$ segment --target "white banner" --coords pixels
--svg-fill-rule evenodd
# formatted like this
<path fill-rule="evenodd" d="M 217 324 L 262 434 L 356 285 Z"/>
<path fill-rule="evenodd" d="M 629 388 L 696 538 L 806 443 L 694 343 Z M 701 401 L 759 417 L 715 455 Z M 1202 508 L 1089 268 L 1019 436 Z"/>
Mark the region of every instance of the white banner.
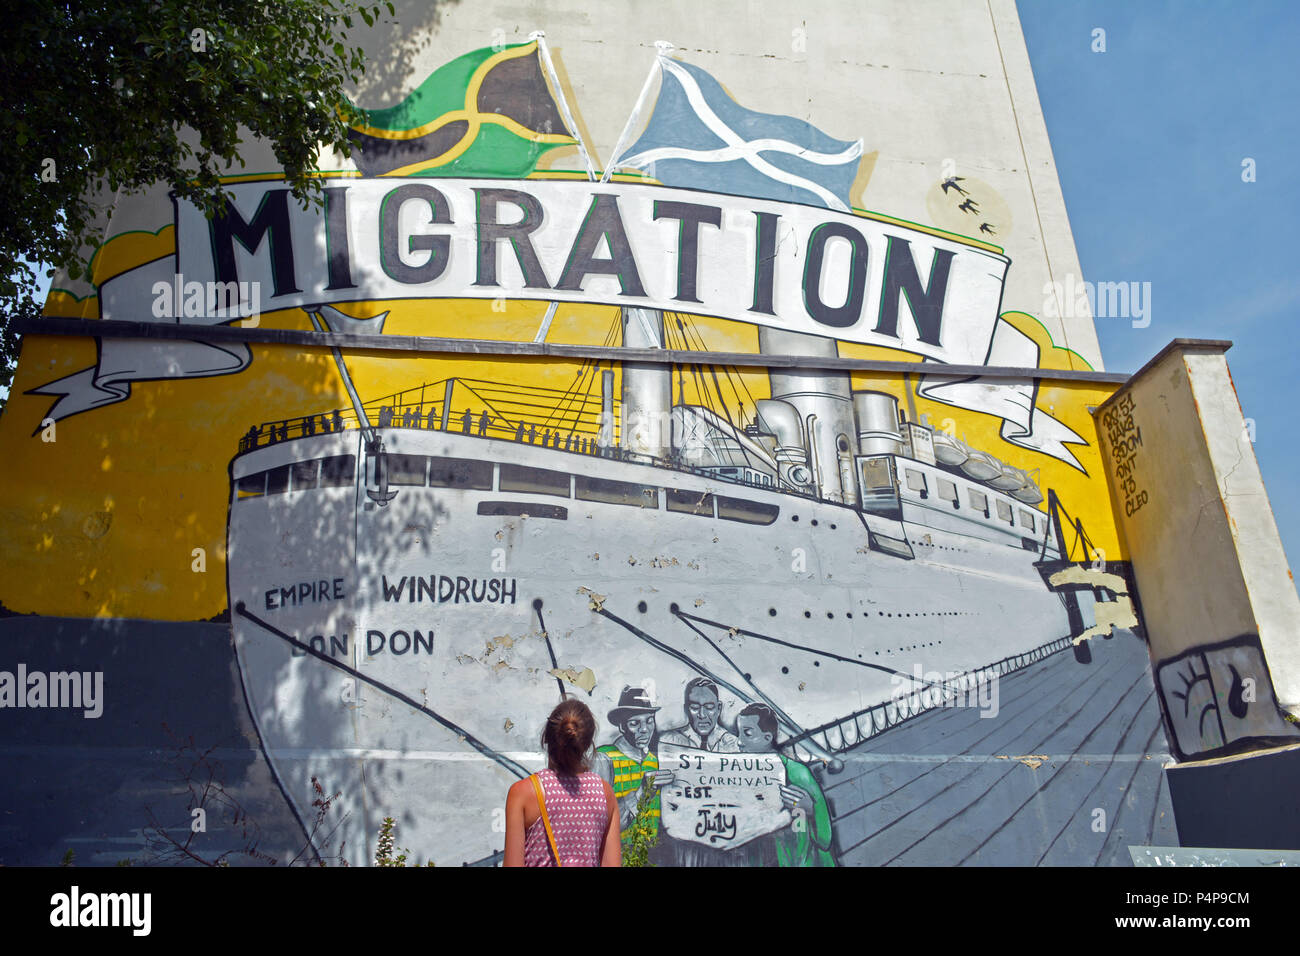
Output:
<path fill-rule="evenodd" d="M 238 317 L 295 306 L 319 311 L 327 303 L 419 298 L 522 299 L 629 306 L 699 314 L 922 354 L 930 363 L 1037 365 L 1037 346 L 998 317 L 1008 260 L 1002 255 L 915 229 L 817 207 L 639 184 L 574 181 L 373 178 L 335 181 L 326 187 L 324 208 L 301 208 L 279 181 L 236 184 L 226 215 L 210 221 L 192 203 L 175 203 L 177 253 L 112 278 L 100 287 L 101 318 L 219 325 Z M 242 371 L 251 359 L 246 345 L 102 339 L 99 364 L 35 390 L 58 398 L 48 415 L 55 420 L 129 397 L 131 381 L 224 375 Z M 1065 445 L 1083 440 L 1033 405 L 1034 383 L 932 381 L 922 392 L 927 398 L 1004 418 L 1004 439 L 1080 467 Z M 349 328 L 380 333 L 382 321 L 356 321 Z"/>
<path fill-rule="evenodd" d="M 707 315 L 856 342 L 905 349 L 945 363 L 979 364 L 989 351 L 1009 259 L 995 253 L 909 228 L 821 208 L 638 184 L 547 181 L 381 178 L 341 181 L 328 187 L 326 209 L 301 209 L 280 182 L 233 185 L 233 213 L 214 223 L 189 203 L 177 203 L 178 270 L 189 283 L 257 282 L 263 310 L 349 301 L 413 298 L 523 299 L 622 305 Z"/>

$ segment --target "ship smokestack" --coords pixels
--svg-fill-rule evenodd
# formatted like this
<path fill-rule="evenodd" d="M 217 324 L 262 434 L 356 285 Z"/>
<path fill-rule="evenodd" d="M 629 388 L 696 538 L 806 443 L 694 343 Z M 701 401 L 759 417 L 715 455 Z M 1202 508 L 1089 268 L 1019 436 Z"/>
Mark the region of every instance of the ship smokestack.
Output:
<path fill-rule="evenodd" d="M 777 463 L 779 477 L 786 483 L 803 489 L 812 483 L 812 473 L 808 467 L 808 458 L 800 415 L 797 409 L 788 402 L 770 399 L 759 399 L 756 403 L 757 423 L 761 431 L 775 436 L 774 458 Z"/>
<path fill-rule="evenodd" d="M 662 458 L 669 458 L 671 441 L 671 370 L 667 364 L 624 362 L 622 366 L 622 425 L 620 444 L 625 451 Z M 622 311 L 623 345 L 629 348 L 664 348 L 663 313 L 657 310 L 624 307 Z"/>
<path fill-rule="evenodd" d="M 857 497 L 852 482 L 845 484 L 841 459 L 852 450 L 851 438 L 856 432 L 849 376 L 847 372 L 805 369 L 773 370 L 769 374 L 773 399 L 786 402 L 793 406 L 807 425 L 806 446 L 812 473 L 817 477 L 817 495 L 831 501 L 854 503 Z M 758 329 L 760 350 L 763 354 L 838 357 L 837 345 L 834 339 L 763 327 Z"/>
<path fill-rule="evenodd" d="M 612 447 L 614 443 L 614 413 L 613 409 L 614 397 L 614 374 L 611 368 L 602 371 L 601 402 L 601 416 L 597 441 L 597 447 L 603 449 Z"/>
<path fill-rule="evenodd" d="M 891 394 L 874 391 L 860 391 L 852 393 L 857 422 L 857 434 L 859 453 L 865 456 L 886 454 L 899 455 L 903 453 L 903 440 L 900 430 L 898 412 L 898 399 Z"/>

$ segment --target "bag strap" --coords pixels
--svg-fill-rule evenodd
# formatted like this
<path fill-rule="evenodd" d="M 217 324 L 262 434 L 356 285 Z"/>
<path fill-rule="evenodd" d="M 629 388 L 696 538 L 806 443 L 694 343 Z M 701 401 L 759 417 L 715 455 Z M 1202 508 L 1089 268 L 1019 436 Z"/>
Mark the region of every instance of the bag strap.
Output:
<path fill-rule="evenodd" d="M 562 866 L 558 849 L 552 830 L 547 811 L 542 787 L 539 777 L 535 774 L 530 776 L 537 798 L 541 817 L 555 861 L 557 867 Z"/>

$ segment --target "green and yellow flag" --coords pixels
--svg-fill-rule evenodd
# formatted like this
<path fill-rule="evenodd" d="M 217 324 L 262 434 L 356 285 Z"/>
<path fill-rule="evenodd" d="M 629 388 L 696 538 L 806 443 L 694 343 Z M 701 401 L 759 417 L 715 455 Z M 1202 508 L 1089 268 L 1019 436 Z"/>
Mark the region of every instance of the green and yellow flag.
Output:
<path fill-rule="evenodd" d="M 439 68 L 397 106 L 368 112 L 367 124 L 352 127 L 356 167 L 366 176 L 476 176 L 522 178 L 532 172 L 544 151 L 577 142 L 565 125 L 543 75 L 536 41 L 497 49 L 486 48 L 464 55 Z"/>

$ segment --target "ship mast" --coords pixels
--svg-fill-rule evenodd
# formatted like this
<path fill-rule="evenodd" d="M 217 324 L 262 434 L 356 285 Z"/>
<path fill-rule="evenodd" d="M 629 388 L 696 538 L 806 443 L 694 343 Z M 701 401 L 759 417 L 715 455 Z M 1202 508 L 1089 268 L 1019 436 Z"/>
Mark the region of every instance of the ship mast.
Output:
<path fill-rule="evenodd" d="M 330 345 L 330 350 L 355 412 L 359 426 L 367 446 L 371 446 L 376 439 L 375 433 L 357 393 L 338 347 Z M 333 332 L 338 331 L 330 326 L 328 321 L 319 310 L 321 306 L 314 309 L 304 309 L 311 321 L 315 330 L 319 332 Z"/>

